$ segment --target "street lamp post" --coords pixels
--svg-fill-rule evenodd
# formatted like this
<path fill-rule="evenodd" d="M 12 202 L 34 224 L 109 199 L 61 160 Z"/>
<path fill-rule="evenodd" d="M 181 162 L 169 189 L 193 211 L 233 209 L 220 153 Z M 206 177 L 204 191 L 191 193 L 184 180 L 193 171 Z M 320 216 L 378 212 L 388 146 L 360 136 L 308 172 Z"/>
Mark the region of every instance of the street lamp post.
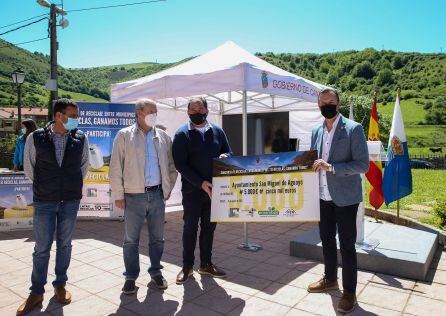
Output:
<path fill-rule="evenodd" d="M 21 68 L 18 69 L 12 73 L 12 78 L 17 87 L 17 97 L 18 117 L 18 124 L 17 133 L 20 134 L 21 124 L 21 88 L 23 83 L 25 79 L 25 74 L 25 73 L 19 69 Z"/>

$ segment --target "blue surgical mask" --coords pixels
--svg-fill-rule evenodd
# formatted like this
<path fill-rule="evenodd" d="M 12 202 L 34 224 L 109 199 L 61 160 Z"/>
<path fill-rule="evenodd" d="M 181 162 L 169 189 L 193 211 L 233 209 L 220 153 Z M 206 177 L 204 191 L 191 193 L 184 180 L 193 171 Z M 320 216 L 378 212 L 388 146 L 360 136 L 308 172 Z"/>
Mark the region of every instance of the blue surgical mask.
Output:
<path fill-rule="evenodd" d="M 68 121 L 65 123 L 63 123 L 65 128 L 69 131 L 76 129 L 78 127 L 79 121 L 76 119 L 72 118 L 68 118 Z"/>
<path fill-rule="evenodd" d="M 27 130 L 26 128 L 22 128 L 21 131 L 22 134 L 26 134 Z"/>

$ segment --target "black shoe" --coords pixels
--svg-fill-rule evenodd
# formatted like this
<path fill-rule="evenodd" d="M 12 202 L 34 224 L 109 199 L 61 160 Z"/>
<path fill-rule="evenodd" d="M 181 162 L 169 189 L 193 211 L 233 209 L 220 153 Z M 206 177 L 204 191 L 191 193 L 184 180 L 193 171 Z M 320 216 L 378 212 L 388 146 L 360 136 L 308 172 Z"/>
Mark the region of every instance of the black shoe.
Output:
<path fill-rule="evenodd" d="M 191 267 L 183 267 L 181 271 L 178 274 L 176 280 L 176 284 L 181 285 L 179 284 L 184 284 L 193 274 L 193 268 Z"/>
<path fill-rule="evenodd" d="M 126 280 L 124 285 L 122 289 L 122 292 L 127 295 L 130 295 L 136 293 L 135 280 Z"/>
<path fill-rule="evenodd" d="M 226 277 L 226 273 L 221 269 L 215 266 L 214 264 L 210 263 L 211 264 L 201 265 L 198 271 L 199 274 L 203 274 L 210 275 L 213 277 L 220 278 L 224 278 Z"/>
<path fill-rule="evenodd" d="M 158 289 L 167 289 L 168 285 L 166 279 L 161 275 L 156 275 L 151 278 L 151 282 L 153 282 Z"/>

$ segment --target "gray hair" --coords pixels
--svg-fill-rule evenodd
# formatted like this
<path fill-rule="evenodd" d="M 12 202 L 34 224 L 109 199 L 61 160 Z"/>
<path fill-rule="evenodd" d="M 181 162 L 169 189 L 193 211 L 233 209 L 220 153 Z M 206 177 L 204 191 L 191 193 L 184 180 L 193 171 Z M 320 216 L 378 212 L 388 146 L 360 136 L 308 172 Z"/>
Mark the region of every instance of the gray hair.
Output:
<path fill-rule="evenodd" d="M 135 105 L 135 111 L 140 110 L 142 111 L 146 105 L 152 105 L 156 107 L 156 102 L 154 100 L 146 98 L 142 98 L 144 99 L 138 99 Z"/>
<path fill-rule="evenodd" d="M 320 96 L 323 94 L 329 93 L 333 93 L 336 96 L 338 104 L 340 101 L 339 94 L 337 90 L 333 88 L 329 87 L 327 87 L 325 88 L 319 92 L 318 98 L 318 102 L 320 100 Z"/>

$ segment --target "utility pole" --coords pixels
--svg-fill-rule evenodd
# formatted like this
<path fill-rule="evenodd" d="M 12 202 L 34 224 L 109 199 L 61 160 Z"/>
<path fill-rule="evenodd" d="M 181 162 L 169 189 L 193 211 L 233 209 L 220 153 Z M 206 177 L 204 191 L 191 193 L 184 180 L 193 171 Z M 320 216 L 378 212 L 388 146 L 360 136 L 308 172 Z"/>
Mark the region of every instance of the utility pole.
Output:
<path fill-rule="evenodd" d="M 21 87 L 23 85 L 19 84 L 17 87 L 18 91 L 17 94 L 18 94 L 17 98 L 18 114 L 18 133 L 20 136 L 21 132 L 22 119 L 21 112 L 21 92 L 22 94 Z"/>
<path fill-rule="evenodd" d="M 50 103 L 48 109 L 48 119 L 53 121 L 53 107 L 54 101 L 58 99 L 58 90 L 57 79 L 58 75 L 57 70 L 57 52 L 58 48 L 57 35 L 57 23 L 56 18 L 57 8 L 55 4 L 51 4 L 50 9 L 50 64 L 51 62 L 50 71 L 50 79 L 55 80 L 56 88 L 50 91 Z"/>

